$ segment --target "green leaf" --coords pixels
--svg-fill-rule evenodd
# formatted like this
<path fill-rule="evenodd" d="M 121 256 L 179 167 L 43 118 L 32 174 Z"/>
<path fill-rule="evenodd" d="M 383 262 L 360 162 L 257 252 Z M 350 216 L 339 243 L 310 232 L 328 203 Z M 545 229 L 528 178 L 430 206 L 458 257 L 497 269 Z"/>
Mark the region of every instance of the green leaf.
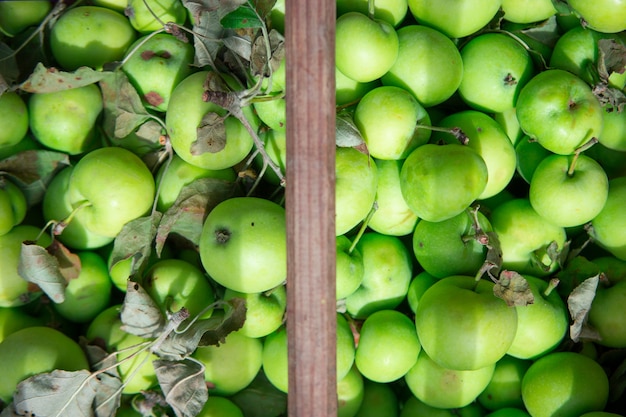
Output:
<path fill-rule="evenodd" d="M 5 174 L 13 180 L 24 193 L 29 207 L 31 207 L 42 201 L 48 185 L 56 173 L 70 164 L 69 157 L 67 154 L 49 150 L 38 149 L 23 151 L 9 157 L 0 161 L 0 174 Z"/>
<path fill-rule="evenodd" d="M 43 373 L 35 375 L 19 383 L 13 398 L 13 407 L 18 415 L 27 416 L 36 416 L 59 417 L 65 416 L 82 417 L 93 417 L 92 404 L 96 396 L 97 389 L 96 378 L 91 378 L 91 374 L 88 370 L 74 371 L 55 370 L 49 373 Z"/>
<path fill-rule="evenodd" d="M 165 320 L 159 307 L 139 283 L 128 280 L 127 289 L 121 309 L 120 316 L 122 323 L 121 329 L 126 332 L 145 338 L 153 338 L 160 335 L 165 326 Z"/>
<path fill-rule="evenodd" d="M 202 409 L 208 398 L 208 391 L 204 375 L 204 365 L 198 361 L 189 358 L 178 361 L 170 361 L 161 359 L 153 361 L 155 372 L 166 401 L 172 408 L 177 417 L 194 417 L 198 415 Z"/>
<path fill-rule="evenodd" d="M 255 11 L 247 6 L 242 6 L 224 16 L 220 21 L 221 25 L 225 28 L 232 29 L 255 28 L 263 27 L 264 23 L 257 15 Z"/>
<path fill-rule="evenodd" d="M 599 335 L 596 330 L 591 327 L 587 322 L 589 312 L 599 284 L 600 274 L 586 279 L 571 292 L 567 299 L 567 304 L 569 312 L 573 322 L 570 326 L 570 338 L 575 342 L 581 340 L 599 340 Z"/>
<path fill-rule="evenodd" d="M 203 223 L 209 211 L 222 201 L 240 194 L 238 183 L 214 178 L 200 178 L 183 187 L 173 205 L 165 212 L 157 230 L 156 241 L 156 252 L 159 257 L 168 237 L 172 233 L 177 234 L 195 245 L 199 244 Z"/>
<path fill-rule="evenodd" d="M 99 82 L 106 77 L 112 75 L 109 72 L 97 71 L 89 67 L 81 67 L 72 72 L 67 72 L 61 71 L 55 68 L 46 68 L 42 63 L 38 63 L 33 72 L 20 86 L 21 90 L 31 93 L 47 93 L 61 91 L 81 87 Z"/>
<path fill-rule="evenodd" d="M 526 306 L 534 303 L 534 297 L 527 281 L 522 275 L 514 271 L 505 270 L 500 273 L 498 281 L 494 286 L 493 290 L 495 296 L 504 300 L 508 306 Z"/>

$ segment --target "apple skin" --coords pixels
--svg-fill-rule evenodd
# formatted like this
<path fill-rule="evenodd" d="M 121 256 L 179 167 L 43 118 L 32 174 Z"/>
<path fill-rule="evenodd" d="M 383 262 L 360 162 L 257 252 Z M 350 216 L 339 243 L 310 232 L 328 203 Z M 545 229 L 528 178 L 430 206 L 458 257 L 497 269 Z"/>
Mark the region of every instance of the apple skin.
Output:
<path fill-rule="evenodd" d="M 31 26 L 38 25 L 46 16 L 52 8 L 52 4 L 49 0 L 29 1 L 23 1 L 12 0 L 0 2 L 0 32 L 10 37 L 15 36 Z"/>
<path fill-rule="evenodd" d="M 362 375 L 371 381 L 382 383 L 389 383 L 403 377 L 414 365 L 421 349 L 413 321 L 407 316 L 396 310 L 379 310 L 366 318 L 361 327 L 359 341 L 356 351 L 355 364 Z M 386 344 L 381 344 L 380 340 L 385 340 Z"/>
<path fill-rule="evenodd" d="M 259 138 L 263 143 L 267 154 L 270 158 L 280 169 L 283 176 L 286 174 L 286 162 L 287 158 L 286 143 L 286 130 L 267 129 L 259 132 Z M 272 168 L 266 167 L 262 178 L 272 185 L 279 186 L 281 185 L 281 181 Z M 263 156 L 259 154 L 254 160 L 254 163 L 259 173 L 262 171 L 264 162 Z"/>
<path fill-rule="evenodd" d="M 223 201 L 210 211 L 204 223 L 200 238 L 199 249 L 202 264 L 207 273 L 219 284 L 236 291 L 248 293 L 256 293 L 269 290 L 281 284 L 286 278 L 286 226 L 285 209 L 272 201 L 255 197 L 235 197 Z"/>
<path fill-rule="evenodd" d="M 350 252 L 352 241 L 345 235 L 336 236 L 336 299 L 338 300 L 346 298 L 355 292 L 362 283 L 364 275 L 364 267 L 362 254 L 356 247 Z"/>
<path fill-rule="evenodd" d="M 524 1 L 510 0 L 502 0 L 502 9 L 504 13 L 504 18 L 509 21 L 516 23 L 532 23 L 545 20 L 556 14 L 557 12 L 551 0 L 528 0 Z"/>
<path fill-rule="evenodd" d="M 263 344 L 262 339 L 248 337 L 237 331 L 228 334 L 224 342 L 218 346 L 212 345 L 198 347 L 191 356 L 205 365 L 205 379 L 209 385 L 209 396 L 215 395 L 226 396 L 234 394 L 249 385 L 262 367 Z"/>
<path fill-rule="evenodd" d="M 187 10 L 180 0 L 154 0 L 150 1 L 140 0 L 128 0 L 127 12 L 130 23 L 135 30 L 142 34 L 146 34 L 163 28 L 163 24 L 171 22 L 182 25 L 186 22 L 187 14 Z"/>
<path fill-rule="evenodd" d="M 607 148 L 615 151 L 624 152 L 626 151 L 626 139 L 624 133 L 626 130 L 626 112 L 610 111 L 606 107 L 603 113 L 603 128 L 602 132 L 598 138 L 599 143 Z"/>
<path fill-rule="evenodd" d="M 178 83 L 192 73 L 192 67 L 194 56 L 194 50 L 192 44 L 182 41 L 168 33 L 159 33 L 147 39 L 149 35 L 139 38 L 129 47 L 128 51 L 133 53 L 124 64 L 123 69 L 126 74 L 137 90 L 147 108 L 162 112 L 166 111 L 172 91 Z"/>
<path fill-rule="evenodd" d="M 452 409 L 443 409 L 429 406 L 421 401 L 412 394 L 404 403 L 401 411 L 399 417 L 413 417 L 417 416 L 422 417 L 481 417 L 485 415 L 485 410 L 478 404 L 474 402 L 464 407 Z"/>
<path fill-rule="evenodd" d="M 621 313 L 623 307 L 626 302 L 626 280 L 622 280 L 617 282 L 613 281 L 609 278 L 610 282 L 607 286 L 602 280 L 598 287 L 590 309 L 588 318 L 589 324 L 600 334 L 600 340 L 594 341 L 598 345 L 614 348 L 626 348 L 626 321 Z"/>
<path fill-rule="evenodd" d="M 52 27 L 50 38 L 50 45 L 53 56 L 63 69 L 72 71 L 82 66 L 87 66 L 100 71 L 104 64 L 122 59 L 128 48 L 136 38 L 136 33 L 127 18 L 119 12 L 105 7 L 93 6 L 79 6 L 67 10 Z"/>
<path fill-rule="evenodd" d="M 372 232 L 363 234 L 356 246 L 363 258 L 364 273 L 361 285 L 355 292 L 346 298 L 346 304 L 347 312 L 354 318 L 365 318 L 379 310 L 396 308 L 406 296 L 412 276 L 412 258 L 407 248 L 399 238 Z"/>
<path fill-rule="evenodd" d="M 365 14 L 357 12 L 347 12 L 336 19 L 336 66 L 344 74 L 355 81 L 367 83 L 382 77 L 394 63 L 398 55 L 398 36 L 393 26 L 384 20 L 372 19 Z"/>
<path fill-rule="evenodd" d="M 415 364 L 404 377 L 405 381 L 413 395 L 426 404 L 432 407 L 447 409 L 465 407 L 472 403 L 487 386 L 494 372 L 495 363 L 472 370 L 454 370 L 443 367 L 430 358 L 426 352 L 421 351 Z"/>
<path fill-rule="evenodd" d="M 74 167 L 69 180 L 68 197 L 74 210 L 83 204 L 87 205 L 77 211 L 75 217 L 93 233 L 103 236 L 113 238 L 117 236 L 125 224 L 147 214 L 151 209 L 155 195 L 155 181 L 149 169 L 141 159 L 130 151 L 119 147 L 105 147 L 93 150 L 82 157 Z"/>
<path fill-rule="evenodd" d="M 544 417 L 558 415 L 565 417 L 577 417 L 586 412 L 603 410 L 608 400 L 609 386 L 608 378 L 602 367 L 592 359 L 577 352 L 554 352 L 543 356 L 535 361 L 526 372 L 522 380 L 522 398 L 527 411 L 534 417 Z"/>
<path fill-rule="evenodd" d="M 89 365 L 84 352 L 77 342 L 61 332 L 49 327 L 36 326 L 25 328 L 9 335 L 0 344 L 0 356 L 4 359 L 3 376 L 0 380 L 0 398 L 6 405 L 10 402 L 18 383 L 27 378 L 34 375 L 59 369 L 69 371 L 73 371 L 89 369 Z"/>
<path fill-rule="evenodd" d="M 472 35 L 487 24 L 496 14 L 502 4 L 502 0 L 447 0 L 434 3 L 426 0 L 408 0 L 409 10 L 420 24 L 434 28 L 451 38 L 459 38 Z"/>
<path fill-rule="evenodd" d="M 521 385 L 524 374 L 533 362 L 530 360 L 516 358 L 509 355 L 506 355 L 496 363 L 493 375 L 486 388 L 480 394 L 477 398 L 477 401 L 488 410 L 494 411 L 499 409 L 512 407 L 519 408 L 523 408 L 523 401 L 521 395 Z"/>
<path fill-rule="evenodd" d="M 406 0 L 378 0 L 374 6 L 374 17 L 386 21 L 393 26 L 396 27 L 403 21 L 408 11 L 408 5 Z M 368 14 L 368 0 L 337 0 L 337 15 L 339 16 L 348 12 L 353 11 Z"/>
<path fill-rule="evenodd" d="M 13 333 L 27 327 L 40 326 L 44 324 L 42 320 L 25 312 L 24 310 L 16 307 L 0 307 L 0 343 L 8 336 Z"/>
<path fill-rule="evenodd" d="M 534 297 L 534 303 L 524 306 L 516 306 L 518 320 L 517 331 L 507 354 L 520 359 L 536 359 L 555 349 L 565 337 L 569 328 L 569 316 L 567 306 L 556 290 L 552 289 L 548 290 L 548 282 L 536 277 L 525 275 L 525 278 Z"/>
<path fill-rule="evenodd" d="M 226 397 L 222 397 L 214 395 L 210 395 L 203 407 L 196 417 L 245 417 L 242 411 L 236 404 Z"/>
<path fill-rule="evenodd" d="M 366 144 L 368 151 L 373 158 L 384 160 L 396 160 L 405 159 L 412 150 L 421 145 L 427 143 L 432 132 L 427 129 L 416 129 L 416 125 L 430 125 L 430 118 L 427 112 L 411 93 L 404 89 L 393 86 L 382 86 L 373 89 L 363 96 L 357 105 L 354 114 L 354 121 Z"/>
<path fill-rule="evenodd" d="M 476 273 L 481 267 L 485 261 L 487 250 L 486 246 L 478 242 L 473 231 L 473 216 L 468 212 L 462 212 L 452 218 L 437 222 L 430 222 L 422 219 L 416 225 L 412 239 L 413 252 L 420 266 L 428 273 L 436 278 L 443 278 L 453 275 L 471 275 Z M 492 232 L 491 222 L 479 211 L 477 215 L 479 224 L 484 232 Z"/>
<path fill-rule="evenodd" d="M 10 147 L 20 142 L 27 134 L 29 126 L 29 117 L 28 108 L 23 98 L 15 92 L 7 91 L 0 96 L 0 124 L 4 127 L 0 133 L 0 148 Z M 8 2 L 0 3 L 0 7 L 6 3 Z"/>
<path fill-rule="evenodd" d="M 475 150 L 465 145 L 455 144 L 440 145 L 429 143 L 416 148 L 403 162 L 400 177 L 401 190 L 405 201 L 416 215 L 421 219 L 434 222 L 442 221 L 453 217 L 466 209 L 483 193 L 488 181 L 488 171 L 486 163 Z"/>
<path fill-rule="evenodd" d="M 549 258 L 547 250 L 553 241 L 557 244 L 557 250 L 562 250 L 567 237 L 565 229 L 549 222 L 538 214 L 532 207 L 528 198 L 514 198 L 500 204 L 493 209 L 490 218 L 493 229 L 498 236 L 502 252 L 503 262 L 502 267 L 522 274 L 526 274 L 538 277 L 545 277 L 558 269 L 558 262 Z"/>
<path fill-rule="evenodd" d="M 373 230 L 380 233 L 396 236 L 405 236 L 413 232 L 418 220 L 417 216 L 407 204 L 403 197 L 401 189 L 400 176 L 403 160 L 375 160 L 378 171 L 378 180 L 376 198 L 377 208 L 369 221 L 368 226 Z"/>
<path fill-rule="evenodd" d="M 362 153 L 354 148 L 342 147 L 336 149 L 335 160 L 335 219 L 336 237 L 347 233 L 365 219 L 372 207 L 376 198 L 378 179 L 378 170 L 375 162 L 371 157 Z"/>
<path fill-rule="evenodd" d="M 398 56 L 394 64 L 381 79 L 383 85 L 390 85 L 403 88 L 411 92 L 424 107 L 428 108 L 444 102 L 454 94 L 461 82 L 463 74 L 463 65 L 460 52 L 453 42 L 442 33 L 426 26 L 418 25 L 407 25 L 397 30 L 399 42 Z"/>
<path fill-rule="evenodd" d="M 165 119 L 168 133 L 173 148 L 176 154 L 189 163 L 205 169 L 218 170 L 232 167 L 244 159 L 253 147 L 253 140 L 240 121 L 230 115 L 225 119 L 226 135 L 232 139 L 227 141 L 224 148 L 216 153 L 206 152 L 198 154 L 192 154 L 191 149 L 192 144 L 197 138 L 197 128 L 200 124 L 205 114 L 213 112 L 221 116 L 225 115 L 226 111 L 215 103 L 203 101 L 204 83 L 209 73 L 208 71 L 199 71 L 190 75 L 178 83 L 171 95 Z"/>
<path fill-rule="evenodd" d="M 65 299 L 62 303 L 54 304 L 55 310 L 63 317 L 75 323 L 86 323 L 91 321 L 102 311 L 109 306 L 113 284 L 109 275 L 107 265 L 105 261 L 100 255 L 95 252 L 87 251 L 82 251 L 75 254 L 79 257 L 81 266 L 80 274 L 76 278 L 69 281 L 65 291 Z"/>
<path fill-rule="evenodd" d="M 223 300 L 229 300 L 235 298 L 243 298 L 246 302 L 246 319 L 243 325 L 239 330 L 240 333 L 248 337 L 255 338 L 261 338 L 271 333 L 280 327 L 283 323 L 286 310 L 286 289 L 284 285 L 280 285 L 268 292 L 254 293 L 244 293 L 226 289 L 223 296 Z"/>
<path fill-rule="evenodd" d="M 103 103 L 101 91 L 94 83 L 85 86 L 61 91 L 46 93 L 35 93 L 31 95 L 28 104 L 30 129 L 37 140 L 45 146 L 51 149 L 75 155 L 82 153 L 93 147 L 96 137 L 95 126 L 98 118 L 103 108 Z"/>
<path fill-rule="evenodd" d="M 337 106 L 344 106 L 355 103 L 369 91 L 381 85 L 380 80 L 378 79 L 368 83 L 362 83 L 349 78 L 335 67 L 335 74 L 336 92 L 335 97 Z"/>
<path fill-rule="evenodd" d="M 609 252 L 621 260 L 626 260 L 626 221 L 622 213 L 623 208 L 626 203 L 626 177 L 618 177 L 609 181 L 609 191 L 607 200 L 602 210 L 591 222 L 592 228 L 590 235 L 595 243 Z"/>
<path fill-rule="evenodd" d="M 433 277 L 433 276 L 425 271 L 422 271 L 413 278 L 409 284 L 409 288 L 407 292 L 407 302 L 412 313 L 415 314 L 417 307 L 422 296 L 428 288 L 438 281 L 438 278 Z"/>
<path fill-rule="evenodd" d="M 337 402 L 337 417 L 355 417 L 364 399 L 364 379 L 354 364 L 348 373 L 342 378 L 337 381 L 337 393 L 338 397 Z"/>
<path fill-rule="evenodd" d="M 143 286 L 146 291 L 161 309 L 164 315 L 178 311 L 183 307 L 187 309 L 191 317 L 207 318 L 211 316 L 212 310 L 203 311 L 215 301 L 215 295 L 212 287 L 204 272 L 189 262 L 178 259 L 161 259 L 154 263 L 148 270 L 142 278 Z"/>
<path fill-rule="evenodd" d="M 528 197 L 533 208 L 540 215 L 553 224 L 563 227 L 572 227 L 582 225 L 590 221 L 600 213 L 606 203 L 609 187 L 609 180 L 603 168 L 593 159 L 581 153 L 576 159 L 573 174 L 569 175 L 569 171 L 573 157 L 565 155 L 550 155 L 544 158 L 537 166 L 531 178 Z"/>
<path fill-rule="evenodd" d="M 553 153 L 547 150 L 536 141 L 530 139 L 527 135 L 523 135 L 523 138 L 520 139 L 515 146 L 516 160 L 516 172 L 529 184 L 537 167 L 542 160 Z"/>
<path fill-rule="evenodd" d="M 559 69 L 550 69 L 536 74 L 522 89 L 519 95 L 516 108 L 517 117 L 521 128 L 527 135 L 536 140 L 548 150 L 557 154 L 566 155 L 572 154 L 581 146 L 594 137 L 598 137 L 601 133 L 603 125 L 603 109 L 587 83 L 575 75 L 567 71 Z"/>
<path fill-rule="evenodd" d="M 600 32 L 611 33 L 617 33 L 626 30 L 626 4 L 620 0 L 603 0 L 590 3 L 583 0 L 569 0 L 568 3 L 574 10 L 582 16 L 588 26 Z"/>
<path fill-rule="evenodd" d="M 528 52 L 518 41 L 507 35 L 500 33 L 485 33 L 470 40 L 461 50 L 461 56 L 463 60 L 463 76 L 458 92 L 465 103 L 475 109 L 489 113 L 503 112 L 515 107 L 520 90 L 534 74 L 533 62 Z"/>
<path fill-rule="evenodd" d="M 475 150 L 486 164 L 488 173 L 486 186 L 477 198 L 484 199 L 494 196 L 505 188 L 511 180 L 515 172 L 516 162 L 516 155 L 515 150 L 507 134 L 496 121 L 485 113 L 474 110 L 466 110 L 450 114 L 439 122 L 437 126 L 451 128 L 460 128 L 467 137 L 469 141 L 466 146 Z M 443 141 L 452 144 L 459 142 L 452 134 L 441 132 L 435 132 L 431 139 L 431 143 Z"/>
<path fill-rule="evenodd" d="M 18 266 L 21 252 L 22 242 L 27 241 L 36 241 L 38 245 L 45 247 L 51 244 L 51 239 L 49 235 L 43 234 L 39 237 L 40 229 L 34 226 L 26 224 L 21 224 L 14 227 L 7 233 L 0 237 L 0 262 L 3 266 L 0 269 L 0 307 L 13 307 L 27 304 L 34 299 L 40 296 L 41 292 L 31 292 L 29 282 L 23 279 L 18 273 Z"/>
<path fill-rule="evenodd" d="M 392 416 L 397 416 L 400 406 L 400 402 L 397 394 L 389 384 L 380 383 L 364 379 L 364 387 L 363 400 L 359 409 L 354 417 L 369 417 Z"/>
<path fill-rule="evenodd" d="M 6 234 L 15 226 L 23 222 L 27 212 L 27 203 L 26 198 L 22 190 L 14 183 L 8 179 L 0 176 L 0 236 Z"/>
<path fill-rule="evenodd" d="M 460 370 L 474 370 L 493 365 L 505 355 L 514 339 L 518 322 L 517 311 L 507 306 L 505 302 L 493 294 L 493 282 L 482 279 L 477 282 L 474 277 L 457 275 L 442 279 L 428 288 L 421 298 L 416 311 L 415 320 L 418 336 L 423 349 L 434 362 L 447 369 Z"/>
<path fill-rule="evenodd" d="M 286 326 L 281 326 L 280 328 L 265 337 L 263 341 L 262 362 L 262 370 L 269 381 L 275 388 L 284 393 L 288 393 L 288 356 L 287 335 Z"/>

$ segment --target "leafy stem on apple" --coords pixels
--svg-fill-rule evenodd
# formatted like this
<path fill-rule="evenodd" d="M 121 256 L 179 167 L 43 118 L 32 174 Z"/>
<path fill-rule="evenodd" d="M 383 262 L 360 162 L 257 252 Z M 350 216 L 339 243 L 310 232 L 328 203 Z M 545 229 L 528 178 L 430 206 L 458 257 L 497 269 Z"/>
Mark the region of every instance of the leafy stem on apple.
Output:
<path fill-rule="evenodd" d="M 372 217 L 378 209 L 378 204 L 375 200 L 372 207 L 363 222 L 348 251 L 348 254 L 352 254 L 358 243 L 361 238 L 365 232 Z"/>

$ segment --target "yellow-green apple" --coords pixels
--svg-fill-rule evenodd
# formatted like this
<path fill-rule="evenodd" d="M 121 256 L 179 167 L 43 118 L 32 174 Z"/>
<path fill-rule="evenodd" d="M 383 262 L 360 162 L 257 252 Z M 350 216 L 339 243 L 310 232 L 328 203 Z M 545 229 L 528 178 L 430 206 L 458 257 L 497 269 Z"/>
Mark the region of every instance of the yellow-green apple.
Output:
<path fill-rule="evenodd" d="M 351 240 L 345 235 L 336 236 L 336 299 L 338 300 L 346 298 L 355 292 L 359 287 L 363 281 L 364 271 L 363 257 L 360 251 L 355 247 L 351 250 L 353 245 Z"/>
<path fill-rule="evenodd" d="M 52 2 L 48 0 L 27 1 L 19 0 L 6 0 L 0 3 L 0 32 L 10 37 L 17 35 L 29 27 L 40 24 L 43 19 L 45 18 L 52 8 Z"/>
<path fill-rule="evenodd" d="M 3 148 L 15 145 L 21 141 L 27 134 L 29 126 L 29 117 L 28 108 L 23 98 L 15 92 L 11 91 L 5 91 L 0 97 L 0 124 L 4 127 L 0 133 L 0 148 Z M 6 3 L 0 3 L 0 7 Z"/>
<path fill-rule="evenodd" d="M 477 401 L 487 410 L 496 410 L 509 407 L 523 408 L 523 403 L 521 395 L 521 388 L 523 376 L 532 363 L 530 360 L 516 358 L 509 355 L 506 355 L 496 363 L 493 375 L 484 391 L 477 397 Z"/>
<path fill-rule="evenodd" d="M 128 0 L 128 6 L 126 9 L 130 23 L 135 30 L 142 34 L 149 33 L 161 29 L 167 23 L 174 23 L 182 26 L 186 21 L 187 17 L 187 10 L 184 6 L 182 0 Z"/>
<path fill-rule="evenodd" d="M 504 13 L 504 18 L 510 22 L 519 23 L 533 23 L 546 20 L 555 15 L 557 12 L 551 0 L 525 0 L 521 1 L 517 0 L 502 0 L 502 10 Z"/>
<path fill-rule="evenodd" d="M 611 253 L 619 259 L 626 260 L 626 220 L 622 215 L 622 208 L 626 202 L 626 177 L 618 177 L 609 181 L 609 190 L 606 202 L 599 214 L 591 221 L 592 228 L 590 232 L 594 242 Z"/>
<path fill-rule="evenodd" d="M 239 331 L 243 335 L 254 338 L 261 338 L 271 333 L 280 327 L 284 323 L 286 308 L 286 289 L 284 285 L 280 285 L 268 291 L 256 293 L 246 293 L 235 291 L 230 289 L 226 289 L 223 296 L 223 300 L 229 300 L 235 298 L 243 298 L 246 303 L 246 319 Z"/>
<path fill-rule="evenodd" d="M 7 233 L 15 226 L 23 222 L 27 212 L 27 202 L 24 192 L 12 181 L 5 177 L 0 177 L 0 235 L 3 235 Z"/>

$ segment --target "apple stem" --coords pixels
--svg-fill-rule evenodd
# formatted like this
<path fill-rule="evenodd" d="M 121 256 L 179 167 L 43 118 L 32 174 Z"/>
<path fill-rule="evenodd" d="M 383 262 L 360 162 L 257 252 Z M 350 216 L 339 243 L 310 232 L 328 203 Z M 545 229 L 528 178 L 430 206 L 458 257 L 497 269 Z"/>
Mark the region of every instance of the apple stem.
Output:
<path fill-rule="evenodd" d="M 560 282 L 561 281 L 557 278 L 552 278 L 548 283 L 548 287 L 545 289 L 543 293 L 546 297 L 550 295 L 555 288 L 557 287 Z"/>
<path fill-rule="evenodd" d="M 352 254 L 361 237 L 362 237 L 365 232 L 372 217 L 378 208 L 378 204 L 376 200 L 373 204 L 371 209 L 367 216 L 364 220 L 353 242 L 348 251 L 348 254 Z"/>
<path fill-rule="evenodd" d="M 78 212 L 83 208 L 88 207 L 92 205 L 92 203 L 86 200 L 85 200 L 77 207 L 73 209 L 73 211 L 63 220 L 54 224 L 53 233 L 55 235 L 60 235 L 63 231 L 70 223 Z"/>
<path fill-rule="evenodd" d="M 368 0 L 368 14 L 371 19 L 374 19 L 375 17 L 375 0 Z"/>
<path fill-rule="evenodd" d="M 575 152 L 572 157 L 567 173 L 568 178 L 569 177 L 573 177 L 575 172 L 575 168 L 580 152 Z"/>
<path fill-rule="evenodd" d="M 457 127 L 448 128 L 444 127 L 440 127 L 428 125 L 417 124 L 415 129 L 427 129 L 433 131 L 448 133 L 454 136 L 462 145 L 466 145 L 469 143 L 469 139 L 467 135 L 463 132 L 461 128 Z"/>

